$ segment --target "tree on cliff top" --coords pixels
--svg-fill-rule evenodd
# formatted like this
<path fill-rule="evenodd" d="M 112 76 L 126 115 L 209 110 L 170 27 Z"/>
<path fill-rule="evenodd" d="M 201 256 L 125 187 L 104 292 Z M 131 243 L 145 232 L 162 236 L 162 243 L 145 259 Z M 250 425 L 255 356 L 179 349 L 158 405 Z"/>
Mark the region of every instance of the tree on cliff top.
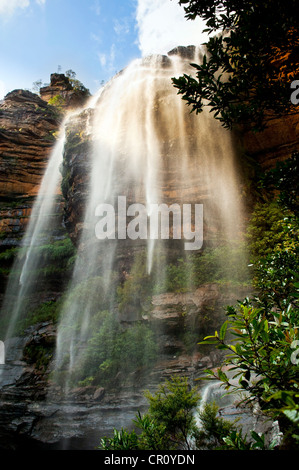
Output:
<path fill-rule="evenodd" d="M 290 100 L 291 92 L 291 83 L 299 72 L 299 42 L 296 0 L 270 0 L 266 2 L 249 0 L 180 0 L 178 4 L 183 5 L 187 19 L 192 20 L 199 16 L 205 20 L 208 34 L 214 34 L 206 44 L 206 53 L 201 64 L 192 64 L 196 72 L 196 77 L 185 75 L 173 79 L 174 86 L 179 89 L 179 92 L 196 113 L 200 113 L 205 105 L 209 106 L 224 127 L 231 128 L 236 123 L 246 124 L 254 130 L 261 130 L 265 125 L 265 117 L 282 115 L 296 111 Z"/>

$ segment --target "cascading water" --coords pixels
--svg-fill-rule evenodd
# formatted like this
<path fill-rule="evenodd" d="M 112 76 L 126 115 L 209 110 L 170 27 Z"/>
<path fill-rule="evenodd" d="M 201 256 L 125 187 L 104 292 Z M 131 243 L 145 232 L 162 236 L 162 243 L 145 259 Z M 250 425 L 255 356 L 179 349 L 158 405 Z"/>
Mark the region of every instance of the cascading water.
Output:
<path fill-rule="evenodd" d="M 61 174 L 60 169 L 63 159 L 63 153 L 65 142 L 65 127 L 68 120 L 77 113 L 74 111 L 69 113 L 63 121 L 60 127 L 60 135 L 50 155 L 32 211 L 25 235 L 22 241 L 21 249 L 14 262 L 8 282 L 2 307 L 1 314 L 5 317 L 9 311 L 9 320 L 5 336 L 5 344 L 6 354 L 9 353 L 10 341 L 13 335 L 17 334 L 16 328 L 19 320 L 24 317 L 30 308 L 31 297 L 37 290 L 40 274 L 39 270 L 43 262 L 43 256 L 38 248 L 46 243 L 50 243 L 57 229 L 56 225 L 57 211 L 55 206 L 59 204 L 60 194 L 60 186 Z M 92 106 L 93 98 L 89 102 L 89 106 Z"/>
<path fill-rule="evenodd" d="M 108 317 L 115 318 L 124 323 L 143 320 L 143 305 L 136 306 L 136 294 L 126 306 L 125 315 L 119 307 L 118 291 L 121 282 L 121 270 L 125 271 L 130 279 L 130 269 L 134 269 L 140 252 L 144 254 L 143 265 L 148 276 L 143 281 L 157 288 L 165 279 L 168 255 L 186 257 L 182 240 L 162 240 L 152 234 L 149 226 L 141 228 L 143 217 L 139 219 L 129 237 L 122 219 L 124 213 L 127 217 L 127 224 L 143 205 L 149 218 L 155 204 L 176 204 L 180 209 L 185 204 L 202 204 L 204 213 L 204 238 L 209 242 L 217 235 L 230 244 L 239 239 L 238 227 L 241 211 L 233 142 L 230 133 L 226 131 L 207 113 L 197 116 L 191 114 L 177 94 L 171 82 L 171 77 L 189 70 L 189 60 L 172 54 L 171 56 L 155 56 L 134 62 L 106 85 L 96 103 L 93 116 L 90 121 L 91 131 L 89 138 L 90 155 L 86 162 L 90 169 L 88 195 L 79 246 L 79 253 L 61 316 L 58 332 L 56 359 L 56 372 L 61 373 L 67 391 L 80 378 L 93 379 L 97 369 L 109 370 L 111 360 L 101 355 L 97 367 L 82 375 L 82 370 L 89 369 L 88 362 L 92 363 L 96 353 L 92 351 L 92 345 L 96 348 L 97 341 L 95 331 L 102 328 L 104 321 L 94 322 L 99 312 L 108 311 Z M 96 231 L 97 224 L 109 207 L 115 207 L 116 219 L 105 219 L 106 239 L 99 240 Z M 188 229 L 183 221 L 180 227 L 183 236 L 187 233 L 194 236 L 194 219 Z M 200 49 L 194 48 L 194 61 L 199 60 Z M 117 370 L 111 369 L 111 374 L 116 374 Z"/>
<path fill-rule="evenodd" d="M 7 294 L 18 292 L 8 332 L 10 336 L 22 308 L 25 296 L 33 290 L 39 259 L 34 248 L 45 231 L 51 229 L 51 214 L 60 177 L 59 169 L 62 161 L 72 150 L 69 140 L 75 122 L 85 119 L 82 132 L 76 132 L 76 138 L 87 144 L 88 151 L 84 162 L 89 174 L 88 188 L 83 217 L 80 222 L 81 234 L 77 239 L 78 253 L 69 286 L 63 297 L 58 329 L 53 380 L 67 392 L 79 383 L 107 384 L 112 377 L 119 377 L 118 389 L 134 369 L 141 370 L 157 357 L 152 338 L 146 328 L 149 309 L 148 302 L 152 295 L 163 290 L 169 264 L 179 258 L 188 261 L 188 255 L 201 251 L 201 242 L 192 249 L 197 227 L 203 230 L 203 241 L 206 246 L 220 239 L 230 245 L 239 240 L 239 224 L 242 212 L 232 136 L 207 111 L 198 116 L 191 114 L 172 85 L 171 77 L 191 72 L 190 62 L 200 60 L 200 50 L 193 47 L 194 57 L 184 58 L 175 54 L 151 57 L 135 61 L 103 87 L 83 109 L 70 116 L 62 126 L 62 135 L 53 152 L 31 218 L 25 239 L 27 247 L 25 260 L 16 268 L 22 271 L 17 283 L 9 284 Z M 154 209 L 160 204 L 175 205 L 181 217 L 178 233 L 170 226 L 166 236 L 151 230 L 151 216 Z M 114 207 L 115 218 L 104 218 L 104 208 Z M 203 208 L 203 220 L 196 225 L 195 215 L 201 217 L 202 212 L 194 212 L 196 204 Z M 106 231 L 106 239 L 100 239 L 96 229 L 100 222 L 101 232 Z M 183 218 L 183 205 L 190 207 L 190 217 Z M 187 268 L 186 275 L 192 286 L 192 269 Z M 186 238 L 189 243 L 189 250 L 185 249 Z M 171 220 L 177 220 L 174 210 Z M 140 213 L 143 206 L 146 214 Z"/>
<path fill-rule="evenodd" d="M 53 219 L 54 207 L 57 201 L 56 197 L 58 193 L 58 186 L 61 175 L 59 169 L 62 159 L 64 142 L 65 136 L 63 131 L 51 154 L 32 212 L 25 236 L 22 242 L 22 248 L 21 255 L 16 258 L 8 284 L 2 310 L 4 312 L 10 311 L 10 319 L 6 334 L 6 346 L 10 345 L 8 340 L 15 332 L 16 323 L 26 310 L 26 301 L 29 295 L 33 292 L 38 276 L 38 270 L 40 262 L 40 256 L 35 250 L 45 239 L 49 234 L 49 227 L 52 227 Z M 65 126 L 62 125 L 62 132 Z"/>

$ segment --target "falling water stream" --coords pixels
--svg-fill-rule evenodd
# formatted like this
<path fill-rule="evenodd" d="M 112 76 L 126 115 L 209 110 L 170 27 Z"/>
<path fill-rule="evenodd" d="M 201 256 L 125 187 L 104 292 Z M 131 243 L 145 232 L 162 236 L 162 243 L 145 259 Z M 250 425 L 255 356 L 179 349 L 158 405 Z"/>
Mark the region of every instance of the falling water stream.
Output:
<path fill-rule="evenodd" d="M 34 291 L 39 275 L 39 268 L 42 262 L 42 255 L 36 248 L 51 239 L 51 235 L 53 235 L 57 211 L 55 207 L 57 204 L 57 197 L 60 193 L 60 189 L 61 173 L 60 169 L 63 159 L 63 153 L 65 142 L 65 126 L 69 119 L 76 114 L 76 111 L 69 112 L 61 124 L 59 136 L 50 155 L 48 163 L 46 167 L 36 199 L 34 203 L 25 235 L 22 241 L 21 252 L 15 259 L 8 282 L 1 311 L 4 312 L 10 311 L 10 318 L 5 337 L 6 353 L 9 351 L 9 339 L 16 333 L 15 329 L 18 321 L 21 317 L 25 315 L 28 308 L 27 300 Z M 92 107 L 93 98 L 87 103 Z"/>
<path fill-rule="evenodd" d="M 69 375 L 75 365 L 79 363 L 89 334 L 89 326 L 95 310 L 89 289 L 79 300 L 71 300 L 74 287 L 98 273 L 99 264 L 105 283 L 94 288 L 103 291 L 103 299 L 108 293 L 111 311 L 115 300 L 111 280 L 120 251 L 125 249 L 125 234 L 114 240 L 97 240 L 94 229 L 98 220 L 95 216 L 98 205 L 103 203 L 114 205 L 120 196 L 131 204 L 143 204 L 149 216 L 152 204 L 181 204 L 203 203 L 205 226 L 213 226 L 220 230 L 223 238 L 230 241 L 238 238 L 237 224 L 240 219 L 240 208 L 232 138 L 207 112 L 199 116 L 191 115 L 171 84 L 171 77 L 186 70 L 188 60 L 177 57 L 154 56 L 149 58 L 135 61 L 108 84 L 97 101 L 93 118 L 91 136 L 92 145 L 89 195 L 85 211 L 84 228 L 80 241 L 81 246 L 85 247 L 84 256 L 78 256 L 69 290 L 70 295 L 62 312 L 57 344 L 57 366 L 61 365 L 67 357 Z M 154 272 L 154 253 L 159 243 L 157 239 L 145 236 L 147 272 Z M 163 279 L 165 267 L 161 261 L 156 271 L 157 283 Z"/>
<path fill-rule="evenodd" d="M 6 341 L 14 333 L 15 325 L 19 318 L 23 313 L 25 305 L 24 304 L 26 298 L 33 288 L 36 280 L 36 273 L 38 269 L 40 261 L 40 257 L 34 250 L 42 241 L 46 231 L 51 225 L 53 221 L 53 213 L 56 200 L 58 185 L 61 175 L 59 169 L 62 159 L 64 142 L 65 138 L 64 132 L 64 124 L 61 125 L 62 132 L 52 152 L 45 172 L 42 181 L 39 192 L 33 207 L 30 219 L 22 245 L 23 256 L 16 258 L 9 281 L 3 305 L 3 312 L 9 308 L 11 309 L 10 320 L 6 335 Z M 12 293 L 15 297 L 12 305 L 11 297 Z"/>
<path fill-rule="evenodd" d="M 141 238 L 136 230 L 136 240 L 130 239 L 122 232 L 117 221 L 118 230 L 114 239 L 100 240 L 96 237 L 95 227 L 98 221 L 97 209 L 102 203 L 116 206 L 119 199 L 125 206 L 125 212 L 130 207 L 132 217 L 136 208 L 132 204 L 143 204 L 149 217 L 154 204 L 200 204 L 203 208 L 203 236 L 205 241 L 220 233 L 223 240 L 233 242 L 239 238 L 239 225 L 241 210 L 234 146 L 231 134 L 227 131 L 206 111 L 199 115 L 191 114 L 172 84 L 171 77 L 190 72 L 189 63 L 200 60 L 200 49 L 194 48 L 194 59 L 184 58 L 178 55 L 155 56 L 135 61 L 103 87 L 83 109 L 93 108 L 93 113 L 84 132 L 90 142 L 90 154 L 85 158 L 90 168 L 88 197 L 86 203 L 82 233 L 78 242 L 79 250 L 71 279 L 60 314 L 55 358 L 56 370 L 64 370 L 65 389 L 68 389 L 73 369 L 80 363 L 90 336 L 93 318 L 99 310 L 107 310 L 115 314 L 116 290 L 113 286 L 115 275 L 119 275 L 121 255 L 127 252 L 131 267 L 139 251 L 144 251 L 147 274 L 154 276 L 157 285 L 165 278 L 166 263 L 161 255 L 156 256 L 157 250 L 164 247 L 164 241 L 146 234 Z M 71 121 L 68 117 L 61 127 L 61 136 L 52 153 L 31 217 L 25 238 L 27 249 L 17 284 L 15 280 L 8 285 L 8 293 L 19 292 L 12 312 L 8 333 L 9 337 L 20 314 L 24 298 L 32 287 L 39 260 L 33 249 L 45 230 L 51 230 L 51 215 L 61 175 L 59 169 L 63 160 L 64 147 L 67 140 L 65 130 Z M 74 296 L 77 287 L 91 279 L 95 280 L 88 289 L 82 290 L 79 295 Z M 182 238 L 179 247 L 181 256 L 186 256 Z M 102 305 L 94 306 L 94 298 L 100 295 Z M 80 119 L 82 110 L 78 110 L 70 119 Z M 166 248 L 172 250 L 171 239 Z"/>

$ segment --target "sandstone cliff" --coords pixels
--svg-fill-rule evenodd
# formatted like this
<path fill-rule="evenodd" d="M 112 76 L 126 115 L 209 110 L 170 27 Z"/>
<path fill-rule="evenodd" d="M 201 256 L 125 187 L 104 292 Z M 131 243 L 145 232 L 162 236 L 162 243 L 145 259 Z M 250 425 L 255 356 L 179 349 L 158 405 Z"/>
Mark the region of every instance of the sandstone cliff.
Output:
<path fill-rule="evenodd" d="M 31 211 L 33 200 L 37 193 L 48 158 L 55 141 L 55 134 L 59 127 L 61 116 L 54 107 L 50 106 L 35 94 L 22 90 L 15 90 L 6 96 L 0 107 L 0 193 L 1 211 L 0 230 L 2 234 L 6 233 L 7 237 L 13 239 L 22 237 Z"/>
<path fill-rule="evenodd" d="M 88 89 L 84 87 L 82 83 L 76 79 L 71 79 L 63 74 L 55 73 L 51 75 L 51 81 L 49 86 L 42 87 L 40 90 L 40 95 L 43 100 L 51 104 L 58 104 L 62 109 L 67 110 L 73 109 L 79 107 L 83 105 L 90 94 Z"/>
<path fill-rule="evenodd" d="M 2 253 L 0 274 L 1 286 L 0 293 L 4 292 L 9 270 L 14 258 L 14 248 L 20 246 L 31 214 L 34 201 L 37 194 L 51 152 L 55 144 L 61 122 L 65 111 L 81 106 L 89 95 L 88 90 L 77 81 L 72 84 L 69 78 L 62 74 L 52 74 L 50 85 L 40 90 L 40 96 L 29 91 L 21 90 L 15 90 L 7 94 L 0 104 L 0 254 Z M 56 209 L 58 222 L 61 226 L 63 207 L 61 192 L 58 186 Z M 54 98 L 58 96 L 62 98 L 57 102 Z"/>
<path fill-rule="evenodd" d="M 263 131 L 255 133 L 246 131 L 242 133 L 241 137 L 245 151 L 249 157 L 254 159 L 264 169 L 273 168 L 277 162 L 282 161 L 290 157 L 295 150 L 298 150 L 299 142 L 299 111 L 287 116 L 273 118 L 267 122 L 267 126 Z"/>

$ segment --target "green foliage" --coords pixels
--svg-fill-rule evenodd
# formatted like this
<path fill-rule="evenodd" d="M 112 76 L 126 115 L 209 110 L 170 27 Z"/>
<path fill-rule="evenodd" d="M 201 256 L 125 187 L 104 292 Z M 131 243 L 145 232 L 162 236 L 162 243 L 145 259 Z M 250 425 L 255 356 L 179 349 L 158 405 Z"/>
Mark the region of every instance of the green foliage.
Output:
<path fill-rule="evenodd" d="M 229 306 L 227 313 L 228 319 L 222 326 L 219 332 L 212 336 L 206 337 L 203 343 L 214 344 L 219 348 L 229 351 L 226 361 L 227 365 L 232 363 L 237 370 L 234 378 L 239 377 L 238 385 L 233 386 L 225 373 L 219 368 L 217 377 L 225 383 L 227 387 L 233 387 L 237 390 L 245 390 L 259 400 L 260 405 L 264 409 L 274 406 L 271 402 L 273 395 L 279 391 L 290 391 L 295 393 L 298 386 L 296 382 L 297 370 L 292 359 L 294 350 L 292 344 L 299 339 L 299 332 L 297 326 L 298 312 L 290 306 L 285 312 L 267 312 L 263 309 L 254 308 L 248 303 L 243 302 L 238 309 Z M 215 376 L 214 372 L 209 371 L 210 375 Z M 280 404 L 275 403 L 275 407 Z"/>
<path fill-rule="evenodd" d="M 275 252 L 271 255 L 256 262 L 255 269 L 255 277 L 254 284 L 258 290 L 259 294 L 256 300 L 257 303 L 267 309 L 272 308 L 272 309 L 277 308 L 281 310 L 287 309 L 290 304 L 293 304 L 296 287 L 296 282 L 298 279 L 298 266 L 299 262 L 298 257 L 298 249 L 296 252 L 282 251 Z"/>
<path fill-rule="evenodd" d="M 207 51 L 201 64 L 191 64 L 196 72 L 196 77 L 186 74 L 178 78 L 173 78 L 174 85 L 187 103 L 197 113 L 202 112 L 204 106 L 209 106 L 217 119 L 221 121 L 224 127 L 230 128 L 236 123 L 244 123 L 256 130 L 262 129 L 265 124 L 265 117 L 272 113 L 279 115 L 293 111 L 290 99 L 290 82 L 295 79 L 298 66 L 295 52 L 299 44 L 296 11 L 296 0 L 291 0 L 287 3 L 282 0 L 272 0 L 265 2 L 245 0 L 239 3 L 234 0 L 219 0 L 212 2 L 208 0 L 183 0 L 178 3 L 184 6 L 187 19 L 195 19 L 198 15 L 206 21 L 208 34 L 223 32 L 211 37 L 206 45 Z"/>
<path fill-rule="evenodd" d="M 19 252 L 19 248 L 15 247 L 11 248 L 9 248 L 5 250 L 0 253 L 0 277 L 4 276 L 4 278 L 9 275 L 11 271 L 11 267 L 13 266 L 13 262 L 15 258 L 18 254 Z"/>
<path fill-rule="evenodd" d="M 48 345 L 42 344 L 34 345 L 30 344 L 25 347 L 23 353 L 24 359 L 30 364 L 34 364 L 36 368 L 44 372 L 52 359 L 53 355 L 53 347 Z"/>
<path fill-rule="evenodd" d="M 120 311 L 124 311 L 126 308 L 138 308 L 141 312 L 142 308 L 142 303 L 146 301 L 150 294 L 152 286 L 152 280 L 147 272 L 145 254 L 141 253 L 140 255 L 136 256 L 134 263 L 123 285 L 118 287 L 117 291 Z"/>
<path fill-rule="evenodd" d="M 201 344 L 214 344 L 217 348 L 229 351 L 224 364 L 231 366 L 231 371 L 236 371 L 231 379 L 220 367 L 216 372 L 209 370 L 205 371 L 210 375 L 217 378 L 223 382 L 226 388 L 235 391 L 243 390 L 250 394 L 248 400 L 257 399 L 262 410 L 269 412 L 274 419 L 281 419 L 285 409 L 286 398 L 291 399 L 294 406 L 298 407 L 298 365 L 294 358 L 294 345 L 299 344 L 298 315 L 298 309 L 290 305 L 285 311 L 269 311 L 253 307 L 247 300 L 239 305 L 238 309 L 229 306 L 227 313 L 228 319 L 214 336 L 206 337 Z M 236 386 L 232 381 L 233 379 L 239 379 Z"/>
<path fill-rule="evenodd" d="M 149 402 L 149 409 L 147 413 L 142 416 L 139 411 L 134 422 L 141 431 L 136 440 L 135 430 L 130 434 L 123 430 L 119 433 L 115 429 L 113 438 L 105 438 L 101 440 L 100 450 L 114 450 L 116 447 L 123 450 L 128 449 L 159 450 L 189 449 L 191 444 L 192 436 L 196 428 L 195 424 L 194 411 L 198 403 L 199 397 L 196 389 L 190 389 L 186 378 L 172 377 L 172 379 L 159 386 L 157 391 L 153 396 L 150 392 L 146 392 L 145 395 Z M 127 444 L 134 446 L 127 448 Z"/>
<path fill-rule="evenodd" d="M 289 211 L 292 211 L 298 214 L 298 210 L 299 206 L 298 202 L 299 192 L 299 186 L 298 175 L 299 171 L 298 166 L 299 151 L 294 151 L 289 159 L 282 162 L 277 162 L 276 167 L 261 175 L 260 182 L 261 188 L 272 195 L 278 192 L 278 201 L 281 206 Z"/>
<path fill-rule="evenodd" d="M 22 306 L 15 328 L 15 334 L 23 334 L 24 330 L 28 327 L 39 322 L 48 321 L 56 322 L 59 314 L 60 302 L 52 301 L 47 301 L 38 306 L 39 296 L 39 292 L 45 292 L 49 285 L 51 289 L 56 288 L 57 283 L 62 284 L 68 281 L 75 259 L 75 249 L 70 239 L 67 237 L 60 240 L 47 240 L 47 243 L 37 245 L 32 248 L 32 253 L 36 254 L 37 263 L 28 264 L 28 275 L 35 279 L 34 290 L 23 299 Z M 0 274 L 6 271 L 10 275 L 12 279 L 19 280 L 21 264 L 13 265 L 13 269 L 10 268 L 13 260 L 18 256 L 20 263 L 24 262 L 28 248 L 27 247 L 9 249 L 2 253 L 2 266 L 0 270 Z M 2 310 L 0 321 L 0 331 L 5 331 L 8 327 L 16 292 L 11 292 L 8 302 Z"/>
<path fill-rule="evenodd" d="M 55 107 L 59 112 L 63 112 L 62 111 L 66 103 L 65 99 L 60 94 L 56 94 L 58 95 L 55 95 L 51 98 L 49 99 L 48 104 Z"/>
<path fill-rule="evenodd" d="M 268 447 L 265 443 L 265 438 L 264 434 L 260 435 L 254 431 L 251 431 L 251 440 L 248 440 L 247 435 L 243 436 L 242 431 L 233 430 L 229 435 L 223 438 L 225 445 L 225 450 L 272 450 L 276 445 L 275 439 Z"/>
<path fill-rule="evenodd" d="M 202 252 L 188 255 L 184 258 L 180 258 L 174 263 L 167 265 L 166 270 L 165 277 L 161 283 L 155 288 L 155 292 L 185 292 L 206 283 L 232 283 L 240 285 L 251 284 L 251 275 L 248 266 L 249 259 L 244 244 L 240 243 L 233 245 L 224 244 L 215 247 L 207 248 Z"/>
<path fill-rule="evenodd" d="M 76 78 L 76 73 L 71 69 L 70 69 L 65 72 L 65 77 L 66 75 L 69 79 L 71 86 L 72 84 L 72 89 L 76 92 L 82 93 L 88 96 L 90 95 L 90 91 L 84 86 L 82 82 L 77 79 Z"/>
<path fill-rule="evenodd" d="M 122 428 L 120 431 L 114 429 L 112 438 L 105 437 L 101 439 L 100 449 L 105 450 L 138 450 L 138 437 L 134 430 L 130 433 Z"/>
<path fill-rule="evenodd" d="M 8 249 L 0 253 L 0 262 L 5 261 L 3 262 L 11 261 L 13 260 L 19 251 L 19 248 L 15 247 Z"/>
<path fill-rule="evenodd" d="M 257 400 L 262 410 L 273 419 L 277 419 L 284 437 L 280 448 L 294 448 L 298 447 L 299 423 L 298 419 L 299 399 L 298 364 L 299 320 L 298 300 L 299 296 L 298 253 L 298 218 L 296 196 L 296 188 L 298 184 L 290 169 L 295 166 L 294 154 L 290 160 L 280 164 L 273 170 L 266 173 L 262 181 L 262 186 L 272 188 L 273 192 L 269 192 L 265 202 L 258 204 L 253 213 L 249 228 L 249 236 L 253 260 L 254 276 L 254 284 L 258 295 L 252 300 L 246 299 L 236 307 L 227 307 L 227 320 L 215 334 L 206 338 L 200 344 L 214 345 L 228 353 L 224 362 L 234 374 L 231 378 L 220 368 L 215 372 L 208 369 L 207 374 L 222 381 L 226 389 L 234 391 L 242 390 L 250 394 L 246 400 Z M 226 441 L 230 448 L 246 448 L 242 435 L 237 433 Z M 255 434 L 256 447 L 263 445 Z M 271 195 L 277 198 L 269 201 Z M 238 379 L 236 385 L 231 379 Z"/>
<path fill-rule="evenodd" d="M 73 382 L 83 381 L 86 377 L 93 378 L 93 383 L 99 384 L 110 385 L 115 382 L 117 374 L 121 371 L 121 380 L 125 382 L 129 374 L 137 371 L 141 372 L 149 369 L 155 364 L 157 351 L 156 345 L 153 333 L 147 325 L 139 323 L 127 328 L 123 328 L 116 316 L 107 312 L 102 312 L 98 317 L 99 324 L 95 327 L 95 320 L 93 323 L 93 328 L 94 332 L 88 342 L 82 360 L 78 366 L 73 372 Z"/>
<path fill-rule="evenodd" d="M 157 450 L 176 449 L 176 446 L 169 442 L 169 440 L 166 427 L 164 423 L 158 421 L 152 417 L 150 413 L 142 415 L 138 411 L 136 418 L 133 422 L 137 427 L 141 431 L 138 437 L 138 448 L 142 450 Z"/>
<path fill-rule="evenodd" d="M 29 311 L 26 315 L 25 319 L 20 321 L 19 330 L 21 333 L 25 330 L 30 326 L 40 323 L 45 322 L 50 322 L 57 323 L 61 306 L 61 301 L 48 301 L 41 304 L 34 309 Z"/>
<path fill-rule="evenodd" d="M 195 424 L 194 411 L 199 400 L 199 396 L 196 389 L 190 389 L 186 378 L 181 378 L 173 376 L 171 381 L 166 381 L 166 383 L 159 386 L 157 391 L 153 396 L 150 392 L 146 392 L 145 395 L 149 402 L 149 414 L 153 420 L 166 427 L 164 428 L 169 440 L 176 448 L 180 445 L 189 450 L 190 446 L 190 439 L 195 430 Z"/>
<path fill-rule="evenodd" d="M 106 437 L 102 438 L 98 449 L 103 450 L 164 450 L 169 449 L 169 443 L 166 432 L 165 426 L 157 422 L 148 414 L 142 415 L 138 411 L 136 418 L 133 422 L 137 427 L 140 430 L 138 436 L 135 431 L 129 432 L 123 428 L 119 431 L 114 429 L 112 438 Z"/>
<path fill-rule="evenodd" d="M 196 445 L 197 449 L 219 450 L 225 448 L 224 439 L 227 437 L 233 432 L 235 431 L 235 427 L 234 423 L 228 421 L 218 416 L 218 406 L 214 403 L 206 403 L 204 407 L 199 411 L 199 418 L 201 423 L 200 427 L 196 433 Z"/>
<path fill-rule="evenodd" d="M 90 331 L 95 331 L 99 325 L 101 325 L 103 319 L 106 315 L 106 311 L 99 313 L 99 309 L 104 310 L 109 308 L 111 299 L 110 295 L 113 291 L 115 287 L 115 280 L 113 277 L 110 284 L 111 292 L 107 292 L 105 285 L 106 285 L 105 277 L 100 276 L 94 276 L 78 284 L 69 291 L 64 303 L 66 309 L 71 308 L 72 305 L 77 305 L 78 310 L 85 310 L 87 303 L 92 317 L 90 325 Z"/>
<path fill-rule="evenodd" d="M 294 299 L 295 283 L 298 279 L 298 270 L 299 266 L 298 255 L 298 226 L 297 197 L 298 183 L 293 171 L 297 164 L 297 157 L 294 153 L 291 158 L 282 163 L 278 163 L 276 168 L 265 173 L 261 181 L 261 186 L 267 190 L 265 201 L 256 205 L 251 218 L 248 229 L 248 236 L 252 258 L 254 273 L 254 282 L 259 294 L 257 302 L 266 308 L 286 309 Z M 269 201 L 271 195 L 277 197 Z"/>
<path fill-rule="evenodd" d="M 252 254 L 255 259 L 264 258 L 273 253 L 273 251 L 281 251 L 295 252 L 297 239 L 296 226 L 293 213 L 289 210 L 283 209 L 275 200 L 268 203 L 258 203 L 255 208 L 252 214 L 248 229 L 248 238 L 250 245 L 250 249 Z"/>
<path fill-rule="evenodd" d="M 259 293 L 258 302 L 266 307 L 271 307 L 286 308 L 292 300 L 294 289 L 294 283 L 296 282 L 299 265 L 298 260 L 298 220 L 294 213 L 287 208 L 283 208 L 275 201 L 268 203 L 259 203 L 253 212 L 248 231 L 248 236 L 252 257 L 254 276 L 254 284 Z"/>
<path fill-rule="evenodd" d="M 252 431 L 250 440 L 237 428 L 235 423 L 230 422 L 218 416 L 218 407 L 213 403 L 205 403 L 199 412 L 200 426 L 196 424 L 195 413 L 200 397 L 196 389 L 189 388 L 186 378 L 173 377 L 159 386 L 157 392 L 153 395 L 148 392 L 145 394 L 149 402 L 149 409 L 143 416 L 139 411 L 133 421 L 138 430 L 138 435 L 134 429 L 131 433 L 122 428 L 119 432 L 114 428 L 112 437 L 105 437 L 101 439 L 98 449 L 103 450 L 152 450 L 156 451 L 193 449 L 200 450 L 245 450 L 266 449 L 265 436 Z M 269 449 L 274 447 L 276 443 L 271 443 Z"/>
<path fill-rule="evenodd" d="M 50 276 L 60 275 L 69 273 L 73 265 L 75 257 L 76 251 L 74 246 L 70 239 L 67 237 L 60 240 L 50 241 L 46 244 L 41 245 L 33 248 L 34 252 L 39 256 L 39 263 L 37 269 L 41 278 L 46 278 Z M 26 255 L 26 250 L 24 249 L 18 252 L 20 257 Z"/>
<path fill-rule="evenodd" d="M 74 246 L 69 238 L 63 238 L 65 239 L 55 241 L 51 243 L 47 244 L 41 246 L 36 248 L 37 252 L 43 257 L 48 260 L 55 261 L 68 259 L 75 254 L 75 250 Z"/>

